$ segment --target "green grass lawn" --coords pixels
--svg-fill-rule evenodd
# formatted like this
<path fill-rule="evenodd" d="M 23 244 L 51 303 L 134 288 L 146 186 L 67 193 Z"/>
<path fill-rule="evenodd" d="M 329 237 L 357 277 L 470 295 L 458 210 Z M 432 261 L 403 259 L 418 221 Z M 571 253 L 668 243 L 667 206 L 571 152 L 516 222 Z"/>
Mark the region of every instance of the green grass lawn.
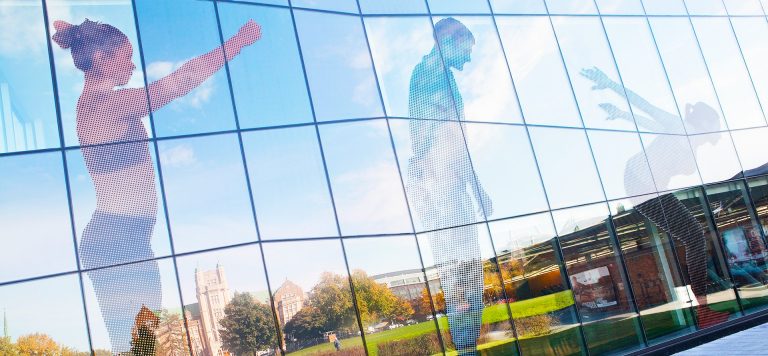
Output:
<path fill-rule="evenodd" d="M 570 291 L 563 291 L 549 295 L 511 303 L 510 307 L 515 318 L 519 318 L 548 313 L 564 308 L 573 304 L 573 300 Z M 370 355 L 377 355 L 377 344 L 398 340 L 402 340 L 426 334 L 435 332 L 434 321 L 427 321 L 416 324 L 366 335 L 366 342 Z M 483 309 L 483 324 L 492 324 L 505 321 L 510 318 L 505 304 L 496 304 Z M 300 350 L 290 354 L 299 356 L 324 351 L 330 351 L 334 349 L 332 343 L 326 343 Z M 344 348 L 362 346 L 362 339 L 358 337 L 341 340 Z M 515 340 L 509 339 L 479 345 L 480 350 L 501 347 L 499 346 Z M 448 330 L 448 317 L 442 317 L 437 320 L 441 330 Z"/>

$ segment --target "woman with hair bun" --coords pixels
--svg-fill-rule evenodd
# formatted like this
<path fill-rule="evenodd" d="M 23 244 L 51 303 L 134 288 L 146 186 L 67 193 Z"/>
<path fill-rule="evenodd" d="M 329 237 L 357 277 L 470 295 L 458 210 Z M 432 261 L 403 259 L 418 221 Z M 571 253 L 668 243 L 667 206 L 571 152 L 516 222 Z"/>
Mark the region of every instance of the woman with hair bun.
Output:
<path fill-rule="evenodd" d="M 161 284 L 159 270 L 151 246 L 151 238 L 157 215 L 157 197 L 154 168 L 148 142 L 148 135 L 141 122 L 141 118 L 190 92 L 211 76 L 245 47 L 260 39 L 261 27 L 252 20 L 243 25 L 235 35 L 225 41 L 223 45 L 188 61 L 175 71 L 143 88 L 117 88 L 128 83 L 136 67 L 132 60 L 133 48 L 126 35 L 111 25 L 87 20 L 77 26 L 63 21 L 54 21 L 56 32 L 53 39 L 62 49 L 70 49 L 75 66 L 84 73 L 84 87 L 76 106 L 77 133 L 82 153 L 96 192 L 96 209 L 83 232 L 79 247 L 81 266 L 88 271 L 109 336 L 113 353 L 117 354 L 126 352 L 154 348 L 150 345 L 137 345 L 135 326 L 152 321 L 140 319 L 142 308 L 157 312 L 161 307 Z"/>

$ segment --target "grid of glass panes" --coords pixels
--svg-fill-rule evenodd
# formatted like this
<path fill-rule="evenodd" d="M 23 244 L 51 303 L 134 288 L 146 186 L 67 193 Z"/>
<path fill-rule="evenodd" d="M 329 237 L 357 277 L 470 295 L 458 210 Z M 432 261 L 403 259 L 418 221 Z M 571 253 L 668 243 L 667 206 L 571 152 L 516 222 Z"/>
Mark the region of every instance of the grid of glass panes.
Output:
<path fill-rule="evenodd" d="M 110 338 L 89 273 L 157 264 L 162 284 L 162 307 L 158 309 L 157 350 L 211 355 L 230 346 L 216 332 L 234 301 L 268 305 L 273 336 L 257 349 L 333 351 L 335 338 L 351 353 L 438 353 L 452 349 L 441 285 L 428 236 L 405 189 L 411 147 L 408 96 L 411 71 L 434 47 L 434 24 L 450 16 L 464 24 L 475 38 L 471 63 L 453 73 L 464 103 L 465 123 L 461 130 L 475 175 L 493 201 L 493 213 L 481 210 L 471 225 L 476 231 L 483 260 L 485 313 L 478 347 L 513 354 L 571 354 L 628 352 L 697 330 L 686 245 L 672 226 L 680 213 L 696 222 L 707 252 L 706 295 L 715 310 L 734 317 L 766 308 L 768 196 L 765 107 L 768 103 L 768 25 L 766 0 L 311 0 L 151 1 L 16 0 L 0 3 L 0 265 L 0 298 L 8 347 L 44 347 L 44 335 L 75 351 L 110 350 Z M 97 201 L 78 143 L 75 106 L 84 81 L 67 53 L 50 42 L 55 19 L 78 23 L 87 18 L 116 26 L 129 37 L 137 69 L 127 87 L 141 87 L 174 71 L 188 59 L 217 47 L 250 18 L 261 24 L 264 38 L 190 93 L 144 119 L 156 172 L 160 207 L 152 238 L 153 258 L 87 270 L 77 257 L 82 235 Z M 314 317 L 307 306 L 324 309 L 327 333 L 301 333 L 300 319 Z M 372 299 L 376 293 L 392 296 L 387 307 Z M 322 295 L 333 289 L 337 302 L 322 304 Z M 407 327 L 411 340 L 400 340 Z"/>

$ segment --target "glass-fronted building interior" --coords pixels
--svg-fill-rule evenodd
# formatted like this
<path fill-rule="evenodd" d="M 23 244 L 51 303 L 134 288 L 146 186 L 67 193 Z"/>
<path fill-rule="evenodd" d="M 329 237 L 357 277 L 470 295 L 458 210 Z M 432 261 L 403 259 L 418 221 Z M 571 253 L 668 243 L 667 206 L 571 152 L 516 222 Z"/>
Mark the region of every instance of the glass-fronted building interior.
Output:
<path fill-rule="evenodd" d="M 5 0 L 0 3 L 0 305 L 3 315 L 0 355 L 114 355 L 583 355 L 626 354 L 768 309 L 768 0 Z"/>

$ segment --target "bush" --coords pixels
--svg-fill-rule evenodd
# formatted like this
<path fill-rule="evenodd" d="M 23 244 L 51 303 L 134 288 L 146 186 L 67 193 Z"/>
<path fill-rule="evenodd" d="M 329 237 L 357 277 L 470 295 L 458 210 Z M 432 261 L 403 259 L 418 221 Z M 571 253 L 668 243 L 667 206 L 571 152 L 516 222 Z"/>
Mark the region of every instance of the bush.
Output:
<path fill-rule="evenodd" d="M 552 330 L 552 328 L 559 325 L 558 321 L 550 314 L 541 314 L 515 320 L 516 329 L 520 337 L 535 337 L 549 334 Z"/>
<path fill-rule="evenodd" d="M 377 346 L 378 354 L 387 356 L 394 355 L 430 355 L 442 352 L 440 344 L 436 333 L 430 333 L 407 339 L 390 341 L 391 342 L 379 343 Z"/>
<path fill-rule="evenodd" d="M 342 348 L 338 351 L 334 350 L 325 350 L 316 352 L 311 354 L 311 356 L 358 356 L 366 354 L 362 346 L 357 346 L 345 348 L 342 344 Z"/>

